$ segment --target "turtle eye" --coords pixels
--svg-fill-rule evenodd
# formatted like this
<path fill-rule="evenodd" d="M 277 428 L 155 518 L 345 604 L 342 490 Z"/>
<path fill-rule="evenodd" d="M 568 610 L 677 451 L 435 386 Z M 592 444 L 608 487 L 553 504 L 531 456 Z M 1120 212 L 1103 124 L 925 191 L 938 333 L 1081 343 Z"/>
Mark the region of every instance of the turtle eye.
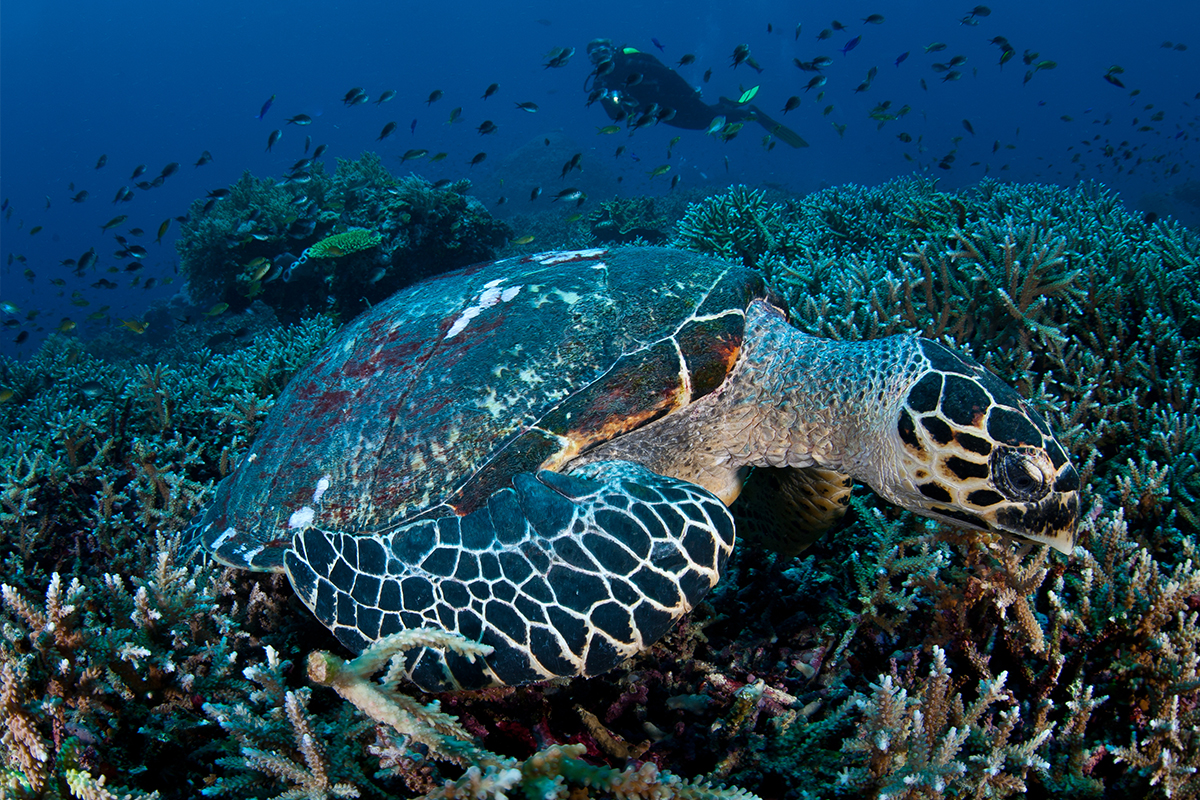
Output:
<path fill-rule="evenodd" d="M 1036 501 L 1045 496 L 1048 490 L 1048 484 L 1044 473 L 1028 455 L 1019 451 L 1007 450 L 1000 452 L 993 469 L 994 480 L 997 486 L 1004 494 L 1012 499 L 1022 501 Z"/>

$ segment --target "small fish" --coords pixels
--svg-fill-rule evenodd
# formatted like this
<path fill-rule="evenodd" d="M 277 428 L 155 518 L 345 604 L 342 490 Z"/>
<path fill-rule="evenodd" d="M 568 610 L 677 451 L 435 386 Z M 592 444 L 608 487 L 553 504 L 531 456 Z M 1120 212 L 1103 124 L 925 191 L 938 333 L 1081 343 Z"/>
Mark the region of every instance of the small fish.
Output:
<path fill-rule="evenodd" d="M 443 160 L 448 157 L 448 153 L 443 151 L 430 156 L 429 163 L 435 163 Z"/>
<path fill-rule="evenodd" d="M 526 245 L 532 243 L 535 239 L 535 235 L 527 234 L 511 240 L 511 244 L 516 245 Z"/>
<path fill-rule="evenodd" d="M 1049 70 L 1053 69 L 1057 67 L 1057 62 L 1050 60 L 1039 61 L 1035 66 L 1035 70 Z"/>
<path fill-rule="evenodd" d="M 88 192 L 85 190 L 83 190 L 71 197 L 72 202 L 81 203 L 85 201 L 88 196 Z"/>
<path fill-rule="evenodd" d="M 713 118 L 706 130 L 705 133 L 709 135 L 713 135 L 724 129 L 726 124 L 726 117 L 722 115 Z"/>
<path fill-rule="evenodd" d="M 982 5 L 977 5 L 971 10 L 970 16 L 976 16 L 985 17 L 990 15 L 991 11 L 989 7 Z"/>
<path fill-rule="evenodd" d="M 128 215 L 118 215 L 102 225 L 101 230 L 108 230 L 120 225 L 128 219 Z"/>
<path fill-rule="evenodd" d="M 1110 73 L 1106 73 L 1103 77 L 1104 80 L 1109 83 L 1120 88 L 1125 88 L 1125 86 L 1114 74 Z"/>
<path fill-rule="evenodd" d="M 282 138 L 282 131 L 277 129 L 273 131 L 269 134 L 266 151 L 271 151 L 273 146 Z"/>
<path fill-rule="evenodd" d="M 428 154 L 428 150 L 424 149 L 408 149 L 401 157 L 401 163 L 406 162 L 404 161 L 418 159 Z"/>
<path fill-rule="evenodd" d="M 712 69 L 707 69 L 703 75 L 703 80 L 706 84 L 710 81 L 712 74 Z"/>
<path fill-rule="evenodd" d="M 481 99 L 487 99 L 495 94 L 499 89 L 499 83 L 491 83 L 486 89 Z"/>
<path fill-rule="evenodd" d="M 311 135 L 306 135 L 304 145 L 304 153 L 307 154 L 311 148 L 312 140 Z"/>
<path fill-rule="evenodd" d="M 842 55 L 847 55 L 849 51 L 857 47 L 861 40 L 861 34 L 848 41 L 841 49 Z"/>
<path fill-rule="evenodd" d="M 355 87 L 344 94 L 343 101 L 344 105 L 352 105 L 357 104 L 357 99 L 365 94 L 363 87 Z"/>
<path fill-rule="evenodd" d="M 396 90 L 389 90 L 382 92 L 379 98 L 375 103 L 376 105 L 380 105 L 393 99 L 397 94 Z"/>
<path fill-rule="evenodd" d="M 924 47 L 924 52 L 927 53 L 939 52 L 947 49 L 948 45 L 941 42 L 934 42 Z"/>
<path fill-rule="evenodd" d="M 906 132 L 901 132 L 897 137 L 901 142 L 906 143 L 910 143 L 914 140 L 912 136 Z"/>
<path fill-rule="evenodd" d="M 209 191 L 206 196 L 212 199 L 224 199 L 229 197 L 232 193 L 230 189 L 222 187 Z"/>
<path fill-rule="evenodd" d="M 830 28 L 826 28 L 819 32 L 816 38 L 820 41 L 826 40 L 832 37 L 833 32 Z"/>
<path fill-rule="evenodd" d="M 962 123 L 964 128 L 970 135 L 974 136 L 975 132 L 969 120 L 963 118 Z"/>
<path fill-rule="evenodd" d="M 9 388 L 0 389 L 0 405 L 9 402 L 15 395 L 15 391 Z"/>
<path fill-rule="evenodd" d="M 470 168 L 478 164 L 483 162 L 487 156 L 486 152 L 479 152 L 468 161 Z"/>
<path fill-rule="evenodd" d="M 506 204 L 508 200 L 507 196 L 501 195 L 496 201 L 495 205 L 499 206 Z"/>
<path fill-rule="evenodd" d="M 542 191 L 541 186 L 535 186 L 530 193 L 530 202 L 534 201 L 541 195 Z"/>
<path fill-rule="evenodd" d="M 791 96 L 786 100 L 785 105 L 782 110 L 783 113 L 786 113 L 797 108 L 800 104 L 800 98 L 797 96 Z"/>
<path fill-rule="evenodd" d="M 263 119 L 277 97 L 273 93 L 270 98 L 262 105 L 259 113 L 256 118 L 259 120 Z"/>
<path fill-rule="evenodd" d="M 586 196 L 584 192 L 576 188 L 572 187 L 559 191 L 554 197 L 552 202 L 556 202 L 560 200 L 573 201 L 581 202 Z"/>
<path fill-rule="evenodd" d="M 641 83 L 644 78 L 643 74 L 634 72 L 627 75 L 624 81 L 624 87 L 629 88 Z"/>
<path fill-rule="evenodd" d="M 616 148 L 614 156 L 615 158 L 619 158 L 621 154 L 625 152 L 626 148 L 625 144 Z"/>
<path fill-rule="evenodd" d="M 180 165 L 178 162 L 171 162 L 164 166 L 164 167 L 160 173 L 161 178 L 165 179 L 178 172 Z"/>
<path fill-rule="evenodd" d="M 847 30 L 846 26 L 835 19 L 836 20 L 832 20 L 831 25 L 832 29 L 836 31 L 843 31 Z"/>
<path fill-rule="evenodd" d="M 209 163 L 214 159 L 210 151 L 204 150 L 194 165 L 194 166 L 198 167 Z"/>
<path fill-rule="evenodd" d="M 806 85 L 805 90 L 806 92 L 812 89 L 825 85 L 827 82 L 827 77 L 823 75 L 819 75 L 813 77 Z"/>
<path fill-rule="evenodd" d="M 138 227 L 133 227 L 128 230 L 129 235 L 137 237 L 143 236 L 145 232 L 142 228 Z"/>
<path fill-rule="evenodd" d="M 43 230 L 43 226 L 39 225 L 33 227 L 29 230 L 30 235 L 35 235 Z"/>
<path fill-rule="evenodd" d="M 882 24 L 885 19 L 883 15 L 879 14 L 871 14 L 864 18 L 863 19 L 864 24 Z"/>
<path fill-rule="evenodd" d="M 583 218 L 583 214 L 578 212 L 570 215 L 564 221 L 569 224 L 572 223 L 577 222 Z"/>
<path fill-rule="evenodd" d="M 206 311 L 202 312 L 207 316 L 214 317 L 219 315 L 229 309 L 229 304 L 224 302 L 216 304 Z"/>
<path fill-rule="evenodd" d="M 694 54 L 689 53 L 683 55 L 678 62 L 676 66 L 686 66 L 694 63 L 696 59 Z"/>
<path fill-rule="evenodd" d="M 671 169 L 671 165 L 661 165 L 654 168 L 647 173 L 650 179 L 666 173 Z"/>
<path fill-rule="evenodd" d="M 444 96 L 444 92 L 439 89 L 431 92 L 428 97 L 426 104 L 429 105 L 439 100 Z"/>
<path fill-rule="evenodd" d="M 905 51 L 905 52 L 899 55 L 894 62 L 897 67 L 904 61 L 909 57 L 909 51 Z"/>
<path fill-rule="evenodd" d="M 102 168 L 106 165 L 108 158 L 106 154 L 102 154 L 98 159 L 94 169 L 98 170 Z"/>
<path fill-rule="evenodd" d="M 320 144 L 314 149 L 312 159 L 315 160 L 319 158 L 327 151 L 328 145 L 326 144 Z"/>
<path fill-rule="evenodd" d="M 612 135 L 620 132 L 621 128 L 616 125 L 609 125 L 601 127 L 597 127 L 597 133 L 601 135 Z"/>
<path fill-rule="evenodd" d="M 14 344 L 19 345 L 26 341 L 30 335 L 28 330 L 21 330 L 14 339 Z"/>
<path fill-rule="evenodd" d="M 664 46 L 655 37 L 651 37 L 651 43 L 661 51 L 659 52 L 665 52 Z"/>
<path fill-rule="evenodd" d="M 77 325 L 74 321 L 67 317 L 64 317 L 56 328 L 57 331 L 65 333 L 74 330 Z"/>
<path fill-rule="evenodd" d="M 286 120 L 286 124 L 295 124 L 299 126 L 303 126 L 310 125 L 313 121 L 311 117 L 305 114 L 298 114 Z"/>
<path fill-rule="evenodd" d="M 418 121 L 415 117 L 410 124 L 410 133 L 415 135 L 415 130 L 417 126 Z"/>
<path fill-rule="evenodd" d="M 143 334 L 149 326 L 148 322 L 140 320 L 126 320 L 120 320 L 121 325 L 128 329 L 135 334 Z"/>
<path fill-rule="evenodd" d="M 797 23 L 795 28 L 794 41 L 798 41 L 802 28 L 802 23 Z"/>
<path fill-rule="evenodd" d="M 529 113 L 536 113 L 539 109 L 538 105 L 535 102 L 519 102 L 514 105 L 519 109 Z"/>
<path fill-rule="evenodd" d="M 376 141 L 381 141 L 391 135 L 395 130 L 397 126 L 397 122 L 390 121 L 386 123 Z"/>
<path fill-rule="evenodd" d="M 477 127 L 477 131 L 482 135 L 487 135 L 496 133 L 498 130 L 498 126 L 490 120 L 485 120 Z"/>

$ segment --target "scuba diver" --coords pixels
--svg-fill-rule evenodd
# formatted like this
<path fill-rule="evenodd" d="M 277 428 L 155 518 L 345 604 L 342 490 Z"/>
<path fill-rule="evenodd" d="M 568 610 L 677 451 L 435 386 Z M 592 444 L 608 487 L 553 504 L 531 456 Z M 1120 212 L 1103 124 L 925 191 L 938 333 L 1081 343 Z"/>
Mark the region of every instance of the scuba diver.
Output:
<path fill-rule="evenodd" d="M 796 133 L 769 117 L 754 105 L 743 105 L 722 96 L 716 106 L 703 103 L 701 91 L 653 56 L 630 47 L 615 47 L 609 39 L 595 39 L 587 45 L 588 56 L 595 68 L 589 76 L 590 85 L 585 82 L 585 90 L 589 92 L 589 103 L 599 100 L 610 118 L 617 122 L 634 116 L 634 125 L 661 122 L 675 127 L 697 130 L 707 130 L 717 117 L 724 117 L 727 124 L 755 120 L 771 134 L 794 148 L 807 147 L 808 143 Z"/>

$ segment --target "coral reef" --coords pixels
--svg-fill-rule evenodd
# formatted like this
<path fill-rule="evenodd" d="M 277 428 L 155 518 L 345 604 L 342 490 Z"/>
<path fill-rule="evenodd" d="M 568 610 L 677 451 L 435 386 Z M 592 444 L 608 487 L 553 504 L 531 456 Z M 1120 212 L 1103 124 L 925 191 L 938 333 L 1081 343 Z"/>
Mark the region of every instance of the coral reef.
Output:
<path fill-rule="evenodd" d="M 1200 497 L 1200 265 L 1196 235 L 1171 220 L 1148 222 L 1097 185 L 1069 189 L 992 182 L 951 193 L 917 177 L 873 187 L 839 187 L 794 200 L 740 187 L 694 204 L 675 229 L 676 245 L 730 256 L 770 272 L 797 325 L 822 337 L 863 338 L 913 330 L 965 349 L 1011 382 L 1051 419 L 1082 471 L 1086 508 L 1074 557 L 1015 550 L 1003 541 L 911 516 L 856 488 L 844 524 L 796 558 L 740 546 L 721 582 L 688 619 L 652 648 L 600 678 L 460 694 L 408 696 L 387 671 L 409 646 L 473 647 L 438 632 L 408 632 L 350 661 L 293 596 L 286 580 L 183 562 L 176 536 L 246 450 L 283 385 L 335 328 L 327 315 L 282 328 L 242 293 L 267 260 L 258 299 L 290 318 L 312 309 L 351 312 L 372 269 L 399 285 L 455 260 L 490 257 L 471 231 L 501 230 L 474 213 L 464 185 L 391 178 L 376 159 L 366 158 L 282 187 L 246 176 L 204 216 L 194 210 L 184 265 L 194 292 L 236 298 L 252 312 L 208 318 L 112 357 L 57 334 L 28 362 L 0 361 L 0 386 L 14 391 L 0 411 L 0 795 L 15 797 L 739 797 L 736 786 L 763 798 L 904 797 L 1200 797 L 1200 563 L 1195 556 Z M 277 259 L 356 228 L 382 238 L 364 249 L 308 260 L 303 304 L 268 302 L 283 284 L 266 280 Z M 557 212 L 546 237 L 595 236 Z M 656 214 L 680 217 L 656 198 Z"/>
<path fill-rule="evenodd" d="M 495 250 L 511 235 L 506 225 L 495 220 L 477 200 L 467 194 L 471 184 L 464 180 L 437 186 L 415 175 L 398 179 L 389 173 L 375 153 L 364 153 L 358 161 L 338 160 L 335 174 L 328 176 L 319 162 L 307 164 L 302 173 L 275 182 L 244 174 L 224 199 L 193 202 L 177 245 L 189 291 L 197 298 L 213 298 L 240 310 L 258 297 L 287 321 L 331 309 L 345 320 L 404 286 L 434 274 L 493 258 Z"/>
<path fill-rule="evenodd" d="M 640 241 L 649 244 L 661 244 L 666 237 L 665 231 L 666 218 L 656 210 L 653 198 L 616 198 L 601 203 L 597 210 L 588 215 L 591 231 L 597 242 L 609 245 L 630 244 Z"/>

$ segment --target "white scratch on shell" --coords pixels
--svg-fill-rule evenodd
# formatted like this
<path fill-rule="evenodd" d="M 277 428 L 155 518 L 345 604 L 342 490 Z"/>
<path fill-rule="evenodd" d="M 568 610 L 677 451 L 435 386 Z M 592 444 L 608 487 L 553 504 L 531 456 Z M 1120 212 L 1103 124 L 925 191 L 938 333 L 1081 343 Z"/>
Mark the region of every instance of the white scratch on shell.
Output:
<path fill-rule="evenodd" d="M 288 524 L 289 529 L 303 528 L 311 525 L 315 517 L 315 512 L 310 506 L 304 506 L 291 514 Z"/>
<path fill-rule="evenodd" d="M 572 260 L 592 258 L 602 255 L 608 251 L 602 248 L 596 249 L 592 249 L 572 251 L 560 251 L 544 253 L 536 257 L 537 262 L 545 266 L 548 266 Z"/>

